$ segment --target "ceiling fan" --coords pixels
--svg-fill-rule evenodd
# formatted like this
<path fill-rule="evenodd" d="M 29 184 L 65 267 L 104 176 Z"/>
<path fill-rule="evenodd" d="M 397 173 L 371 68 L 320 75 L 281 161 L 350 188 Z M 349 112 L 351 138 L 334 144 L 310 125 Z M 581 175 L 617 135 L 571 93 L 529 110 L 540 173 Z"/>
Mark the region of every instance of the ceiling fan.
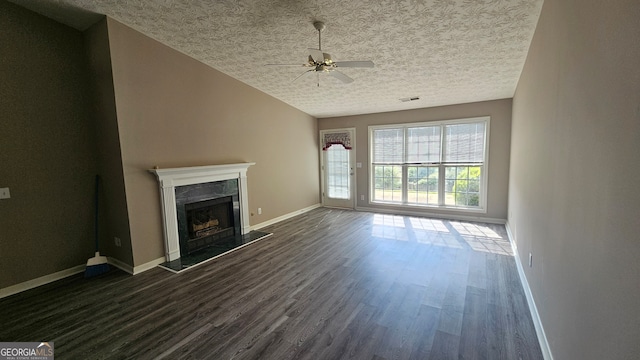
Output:
<path fill-rule="evenodd" d="M 371 61 L 333 61 L 330 54 L 322 52 L 321 43 L 321 32 L 326 27 L 323 21 L 315 21 L 313 24 L 318 32 L 318 49 L 308 49 L 309 52 L 308 61 L 301 65 L 295 64 L 266 64 L 270 66 L 302 66 L 310 69 L 306 71 L 294 79 L 294 81 L 303 76 L 304 75 L 314 72 L 318 74 L 325 73 L 345 83 L 350 83 L 354 81 L 353 79 L 340 71 L 336 68 L 373 68 L 375 64 Z M 318 76 L 318 87 L 319 85 L 319 74 Z"/>

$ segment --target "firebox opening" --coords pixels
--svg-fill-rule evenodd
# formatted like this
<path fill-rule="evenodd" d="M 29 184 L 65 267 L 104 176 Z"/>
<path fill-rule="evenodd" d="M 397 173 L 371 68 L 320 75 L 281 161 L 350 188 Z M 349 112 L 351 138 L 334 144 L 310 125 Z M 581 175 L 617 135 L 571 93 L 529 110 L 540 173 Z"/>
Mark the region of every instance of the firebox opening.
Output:
<path fill-rule="evenodd" d="M 188 239 L 180 244 L 182 254 L 190 254 L 194 252 L 214 245 L 221 240 L 235 236 L 232 195 L 214 199 L 185 204 L 187 220 Z"/>

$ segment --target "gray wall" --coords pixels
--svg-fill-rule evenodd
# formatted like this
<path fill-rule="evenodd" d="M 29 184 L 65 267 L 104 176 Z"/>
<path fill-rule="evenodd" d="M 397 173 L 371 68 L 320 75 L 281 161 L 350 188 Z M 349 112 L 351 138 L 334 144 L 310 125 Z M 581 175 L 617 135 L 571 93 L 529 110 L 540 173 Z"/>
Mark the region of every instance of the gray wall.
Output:
<path fill-rule="evenodd" d="M 509 155 L 511 124 L 511 99 L 499 100 L 411 110 L 341 117 L 318 119 L 318 129 L 356 128 L 356 162 L 362 162 L 362 168 L 356 170 L 357 192 L 357 206 L 375 209 L 395 211 L 404 209 L 396 207 L 369 203 L 369 171 L 368 126 L 377 125 L 444 120 L 486 116 L 490 116 L 489 173 L 487 212 L 483 214 L 446 211 L 438 209 L 428 208 L 413 210 L 427 212 L 440 215 L 452 214 L 496 220 L 507 220 L 507 196 L 509 165 Z M 365 200 L 360 200 L 361 195 L 365 195 Z"/>
<path fill-rule="evenodd" d="M 533 267 L 524 267 L 553 354 L 555 359 L 637 359 L 640 353 L 640 169 L 640 8 L 638 0 L 608 2 L 591 0 L 546 0 L 514 99 L 509 196 L 509 224 L 515 239 L 522 264 L 528 264 L 528 252 L 533 253 Z"/>
<path fill-rule="evenodd" d="M 90 116 L 86 65 L 82 34 L 77 31 L 5 1 L 0 0 L 0 187 L 10 187 L 11 199 L 0 201 L 0 289 L 5 287 L 81 265 L 93 254 L 94 177 L 96 173 L 93 122 Z"/>

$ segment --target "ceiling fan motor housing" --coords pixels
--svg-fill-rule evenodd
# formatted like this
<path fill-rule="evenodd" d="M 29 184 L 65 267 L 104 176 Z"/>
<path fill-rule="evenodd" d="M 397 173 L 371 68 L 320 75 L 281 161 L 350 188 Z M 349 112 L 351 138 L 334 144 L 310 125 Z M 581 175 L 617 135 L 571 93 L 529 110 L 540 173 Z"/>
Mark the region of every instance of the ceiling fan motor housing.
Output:
<path fill-rule="evenodd" d="M 320 21 L 315 21 L 313 24 L 314 26 L 319 32 L 325 29 L 325 25 L 324 22 Z"/>

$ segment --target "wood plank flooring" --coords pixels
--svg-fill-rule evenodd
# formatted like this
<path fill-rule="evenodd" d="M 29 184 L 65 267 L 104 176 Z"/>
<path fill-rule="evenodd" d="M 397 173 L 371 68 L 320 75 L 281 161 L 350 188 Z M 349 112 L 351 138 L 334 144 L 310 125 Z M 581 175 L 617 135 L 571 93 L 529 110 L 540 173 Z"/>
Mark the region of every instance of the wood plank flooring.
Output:
<path fill-rule="evenodd" d="M 132 277 L 116 269 L 103 276 L 87 280 L 78 275 L 0 300 L 0 341 L 54 341 L 56 359 L 510 359 L 542 359 L 534 328 L 503 226 L 320 208 L 263 229 L 274 235 L 178 275 L 159 268 Z"/>

